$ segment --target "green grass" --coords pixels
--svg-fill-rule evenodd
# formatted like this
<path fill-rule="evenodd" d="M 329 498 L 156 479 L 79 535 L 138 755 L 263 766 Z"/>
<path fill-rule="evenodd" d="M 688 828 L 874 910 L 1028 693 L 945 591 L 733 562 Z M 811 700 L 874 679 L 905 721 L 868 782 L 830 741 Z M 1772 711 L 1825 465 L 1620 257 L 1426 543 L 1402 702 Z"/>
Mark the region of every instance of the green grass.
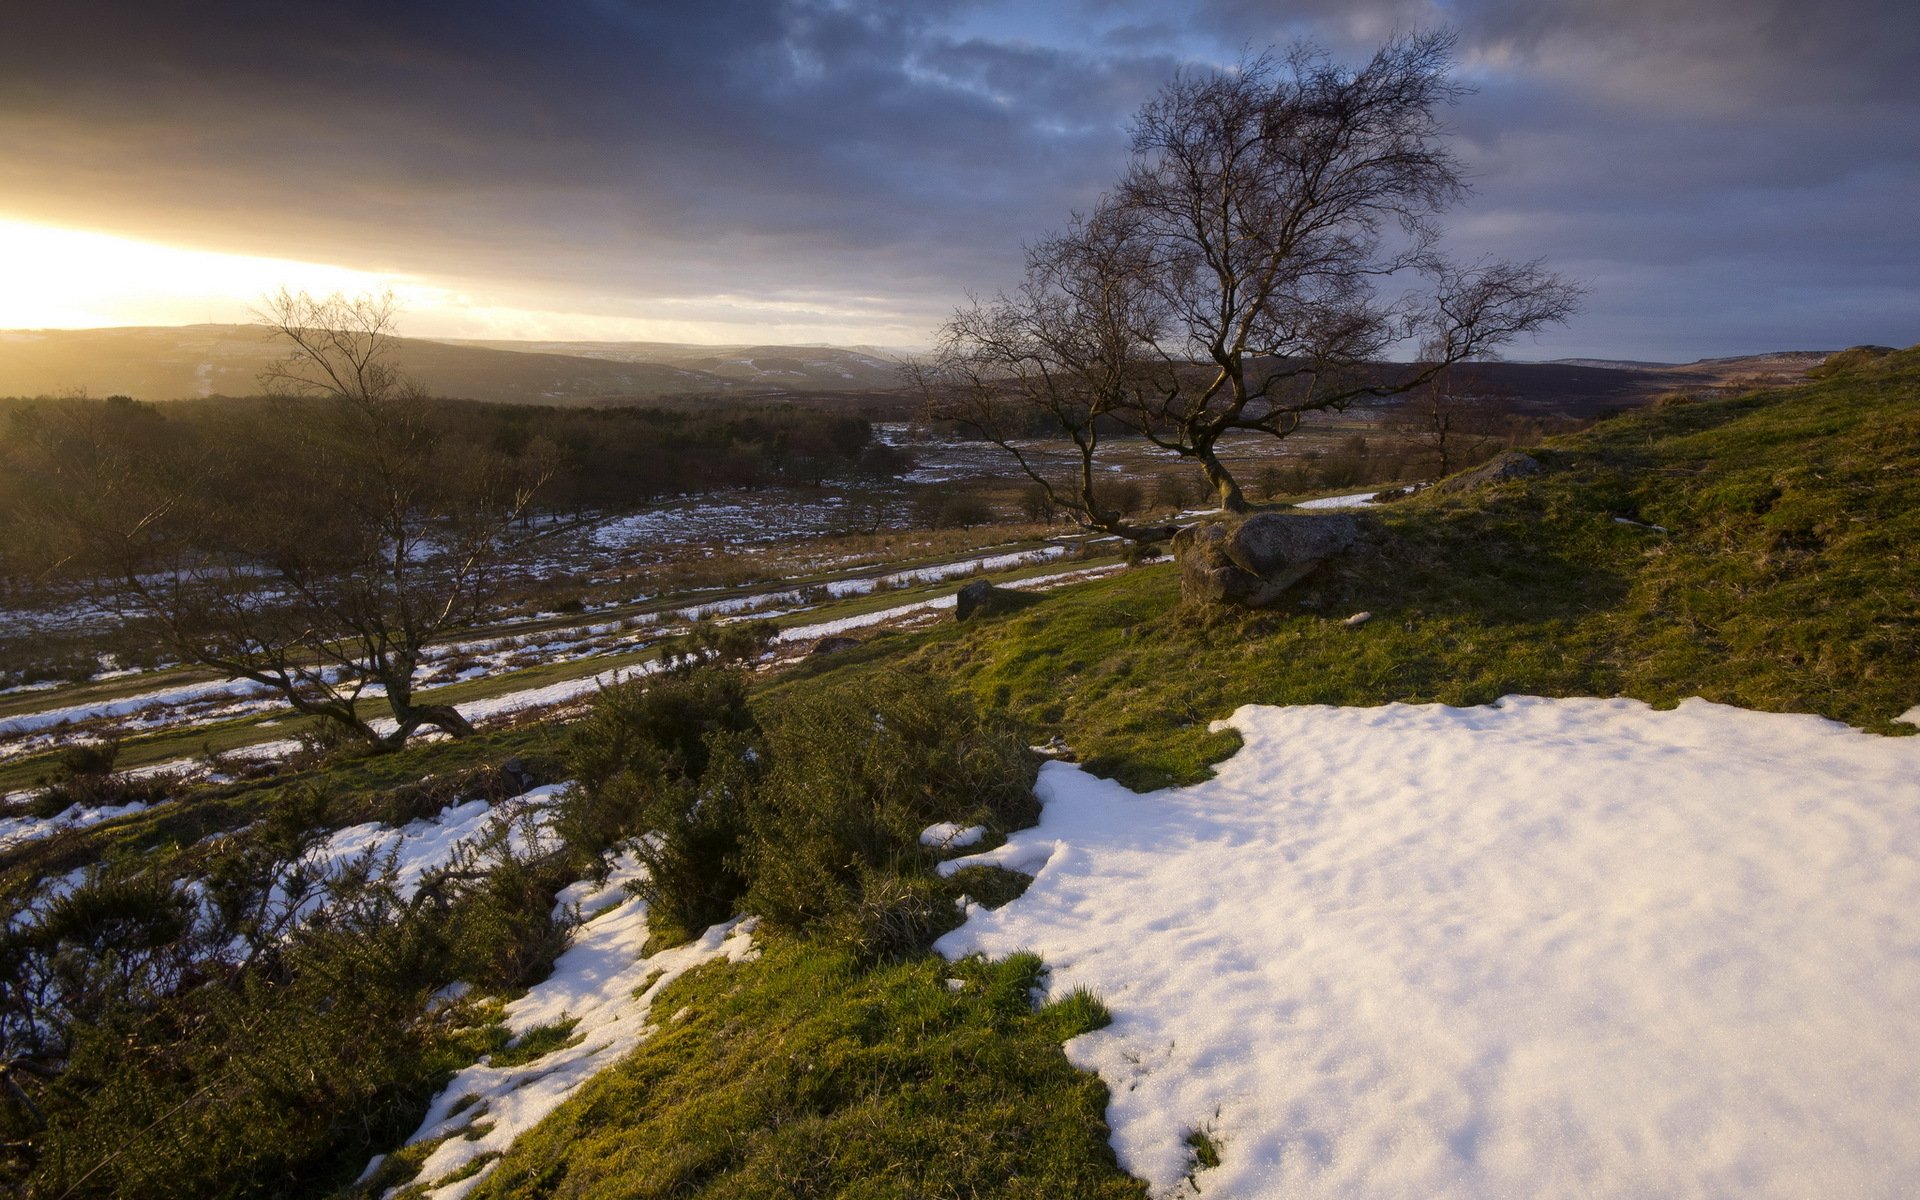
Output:
<path fill-rule="evenodd" d="M 475 1195 L 483 1197 L 747 1197 L 874 1196 L 1141 1197 L 1145 1188 L 1118 1170 L 1106 1138 L 1104 1085 L 1067 1064 L 1058 1044 L 1107 1022 L 1104 1008 L 1081 993 L 1035 1011 L 1028 996 L 1042 969 L 1033 956 L 947 964 L 932 956 L 871 968 L 824 944 L 774 940 L 754 964 L 708 966 L 674 983 L 655 1004 L 659 1013 L 678 1013 L 629 1058 L 592 1081 L 547 1121 L 519 1139 Z"/>
<path fill-rule="evenodd" d="M 1912 732 L 1891 720 L 1920 701 L 1920 350 L 1903 352 L 1856 372 L 1794 389 L 1636 412 L 1539 449 L 1543 475 L 1459 496 L 1426 495 L 1369 511 L 1366 548 L 1330 563 L 1269 611 L 1201 611 L 1181 604 L 1176 567 L 1152 566 L 1059 592 L 1018 615 L 976 627 L 945 627 L 912 640 L 912 658 L 1068 741 L 1091 768 L 1140 789 L 1197 781 L 1238 742 L 1207 727 L 1242 704 L 1486 703 L 1508 694 L 1628 696 L 1667 706 L 1691 695 L 1758 710 L 1815 712 L 1882 733 Z M 898 667 L 878 656 L 812 667 L 810 674 Z M 1373 620 L 1348 629 L 1343 618 L 1365 610 Z"/>

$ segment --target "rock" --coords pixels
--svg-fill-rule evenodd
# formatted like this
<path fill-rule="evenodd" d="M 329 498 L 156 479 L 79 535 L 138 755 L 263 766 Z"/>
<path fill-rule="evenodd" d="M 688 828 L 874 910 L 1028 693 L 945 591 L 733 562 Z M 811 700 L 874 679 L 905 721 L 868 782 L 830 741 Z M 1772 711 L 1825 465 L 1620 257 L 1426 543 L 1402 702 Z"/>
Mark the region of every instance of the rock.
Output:
<path fill-rule="evenodd" d="M 1360 526 L 1357 517 L 1342 512 L 1257 513 L 1236 524 L 1201 524 L 1184 529 L 1173 539 L 1173 548 L 1181 568 L 1183 596 L 1191 600 L 1254 607 L 1267 606 L 1331 555 L 1344 551 L 1358 541 Z"/>
<path fill-rule="evenodd" d="M 994 588 L 989 581 L 983 579 L 967 584 L 958 591 L 956 598 L 956 616 L 959 621 L 965 621 L 977 613 L 985 610 L 990 607 L 994 598 Z"/>
<path fill-rule="evenodd" d="M 1505 451 L 1480 467 L 1450 477 L 1432 485 L 1431 491 L 1443 494 L 1465 492 L 1494 484 L 1533 476 L 1542 472 L 1544 468 L 1536 458 L 1518 451 Z"/>
<path fill-rule="evenodd" d="M 1346 628 L 1358 628 L 1371 620 L 1372 616 L 1371 611 L 1363 611 L 1351 615 L 1342 622 Z"/>
<path fill-rule="evenodd" d="M 860 639 L 847 636 L 825 636 L 816 641 L 808 651 L 809 656 L 824 656 L 838 653 L 858 647 L 862 644 Z"/>

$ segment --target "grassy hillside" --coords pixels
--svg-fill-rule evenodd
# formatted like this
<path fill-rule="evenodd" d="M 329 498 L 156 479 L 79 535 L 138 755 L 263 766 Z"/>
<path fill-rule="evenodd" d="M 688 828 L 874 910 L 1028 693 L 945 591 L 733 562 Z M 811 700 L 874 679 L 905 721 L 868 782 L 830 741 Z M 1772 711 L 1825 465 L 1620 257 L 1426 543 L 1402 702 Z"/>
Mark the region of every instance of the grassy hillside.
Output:
<path fill-rule="evenodd" d="M 1022 742 L 1061 735 L 1090 767 L 1140 788 L 1199 779 L 1235 746 L 1210 723 L 1246 703 L 1485 703 L 1511 693 L 1640 697 L 1657 705 L 1696 695 L 1749 708 L 1820 713 L 1882 733 L 1913 733 L 1893 718 L 1920 704 L 1920 351 L 1843 358 L 1825 378 L 1788 390 L 1646 409 L 1536 450 L 1538 476 L 1454 494 L 1431 493 L 1372 510 L 1364 547 L 1309 580 L 1282 606 L 1258 614 L 1200 611 L 1181 604 L 1175 568 L 1149 566 L 1035 598 L 1015 613 L 894 634 L 753 687 L 751 708 L 768 729 L 766 774 L 710 796 L 747 796 L 739 862 L 758 873 L 727 903 L 764 919 L 759 961 L 695 971 L 657 1002 L 661 1033 L 595 1080 L 509 1149 L 477 1194 L 494 1195 L 1138 1195 L 1118 1172 L 1101 1123 L 1104 1087 L 1071 1069 L 1057 1047 L 1105 1019 L 1096 997 L 1033 1010 L 1027 1000 L 1042 965 L 1029 957 L 951 965 L 930 954 L 927 937 L 955 920 L 954 888 L 988 903 L 1017 895 L 1018 879 L 937 880 L 913 833 L 931 818 L 973 821 L 984 792 L 972 772 L 929 768 L 982 736 L 939 692 L 916 720 L 873 718 L 913 677 L 929 674 L 972 696 L 1009 749 L 993 761 L 1031 771 Z M 369 1010 L 424 1013 L 424 995 L 478 962 L 510 961 L 483 1001 L 497 1006 L 554 951 L 548 917 L 554 885 L 578 875 L 577 863 L 534 864 L 517 885 L 491 882 L 421 926 L 435 950 L 428 972 L 368 965 L 351 943 L 318 943 L 314 967 L 292 968 L 284 1007 L 270 1010 L 300 1040 L 302 1074 L 264 1074 L 276 1091 L 224 1093 L 198 1082 L 224 1065 L 225 1042 L 210 1033 L 177 1070 L 136 1095 L 122 1086 L 122 1052 L 95 1064 L 98 1082 L 81 1075 L 52 1142 L 75 1149 L 178 1138 L 179 1154 L 219 1163 L 210 1146 L 239 1164 L 207 1170 L 239 1195 L 244 1181 L 281 1162 L 302 1164 L 305 1195 L 346 1182 L 371 1150 L 391 1148 L 449 1067 L 504 1043 L 505 1030 L 422 1023 L 420 1044 L 366 1084 L 364 1062 L 339 1052 L 338 1022 L 297 989 L 315 972 L 352 968 Z M 229 847 L 268 839 L 275 821 L 253 822 L 264 803 L 312 824 L 413 816 L 466 787 L 456 776 L 507 753 L 554 760 L 602 743 L 526 728 L 264 784 L 224 785 L 116 823 L 62 836 L 0 865 L 42 879 L 94 860 L 191 877 L 229 829 Z M 625 776 L 579 801 L 582 827 L 605 823 L 603 840 L 664 826 L 641 785 L 666 776 L 636 751 Z M 332 1093 L 383 1097 L 379 1129 L 317 1130 L 310 1113 L 359 1111 Z M 423 1151 L 397 1153 L 369 1190 L 404 1183 Z M 191 1129 L 173 1114 L 176 1093 L 218 1096 L 194 1109 Z M 173 1071 L 182 1054 L 150 1033 L 154 1061 Z M 138 1194 L 99 1176 L 77 1194 Z M 730 806 L 695 808 L 702 822 L 735 819 Z M 810 914 L 816 899 L 838 896 L 824 917 Z M 1197 1132 L 1195 1164 L 1216 1151 Z"/>
<path fill-rule="evenodd" d="M 917 660 L 1067 740 L 1093 766 L 1139 787 L 1193 781 L 1233 746 L 1206 726 L 1244 703 L 1488 702 L 1508 694 L 1630 696 L 1665 705 L 1693 695 L 1755 709 L 1820 713 L 1887 734 L 1908 730 L 1890 722 L 1920 701 L 1920 348 L 1853 364 L 1803 387 L 1638 411 L 1541 448 L 1542 475 L 1460 495 L 1423 495 L 1369 512 L 1367 547 L 1326 567 L 1279 607 L 1262 613 L 1195 612 L 1181 605 L 1175 567 L 1158 566 L 1062 593 L 1002 624 L 946 632 L 923 642 Z M 1374 615 L 1357 629 L 1343 621 L 1359 611 Z"/>
<path fill-rule="evenodd" d="M 1488 702 L 1508 694 L 1634 696 L 1663 706 L 1693 695 L 1758 709 L 1820 713 L 1888 734 L 1914 731 L 1892 721 L 1920 698 L 1920 349 L 1850 366 L 1803 388 L 1646 410 L 1541 448 L 1541 475 L 1463 494 L 1424 496 L 1372 511 L 1366 549 L 1324 569 L 1290 604 L 1263 613 L 1198 612 L 1181 604 L 1175 568 L 1163 564 L 1053 594 L 998 622 L 946 626 L 803 667 L 767 688 L 774 700 L 923 668 L 1026 720 L 1036 737 L 1060 733 L 1091 767 L 1140 788 L 1201 779 L 1236 743 L 1206 727 L 1242 703 Z M 818 961 L 777 955 L 749 973 L 687 981 L 673 998 L 702 1016 L 601 1079 L 513 1150 L 483 1195 L 724 1194 L 829 1193 L 863 1163 L 924 1174 L 892 1177 L 904 1192 L 966 1191 L 967 1176 L 941 1173 L 923 1134 L 925 1087 L 952 1063 L 952 1014 L 904 1016 L 926 1001 L 917 963 L 843 984 L 811 985 Z M 809 1108 L 804 1064 L 822 1038 L 838 1042 L 832 1108 Z M 724 1048 L 699 1040 L 721 1019 L 756 1048 L 735 1076 Z M 1106 1167 L 1102 1153 L 1075 1163 L 1046 1153 L 1037 1189 Z M 1087 1100 L 1062 1080 L 1045 1083 L 1048 1110 L 1085 1113 Z M 1087 1128 L 1082 1114 L 1044 1136 L 1067 1155 Z M 1021 1052 L 981 1062 L 997 1080 L 1022 1079 Z M 869 1016 L 865 1035 L 841 1033 L 849 1005 Z M 781 1003 L 790 986 L 816 997 L 801 1015 Z M 735 1112 L 741 1133 L 719 1138 L 713 1121 Z M 1373 619 L 1349 629 L 1344 618 L 1364 610 Z M 907 1086 L 895 1103 L 882 1080 Z"/>
<path fill-rule="evenodd" d="M 125 394 L 148 400 L 258 393 L 260 372 L 285 354 L 284 346 L 261 328 L 242 324 L 0 332 L 0 395 L 59 394 L 78 388 L 94 395 Z M 610 398 L 647 399 L 695 393 L 723 393 L 742 389 L 741 382 L 682 365 L 647 361 L 615 361 L 566 353 L 528 353 L 412 338 L 397 339 L 397 364 L 434 394 L 494 402 L 572 404 Z"/>

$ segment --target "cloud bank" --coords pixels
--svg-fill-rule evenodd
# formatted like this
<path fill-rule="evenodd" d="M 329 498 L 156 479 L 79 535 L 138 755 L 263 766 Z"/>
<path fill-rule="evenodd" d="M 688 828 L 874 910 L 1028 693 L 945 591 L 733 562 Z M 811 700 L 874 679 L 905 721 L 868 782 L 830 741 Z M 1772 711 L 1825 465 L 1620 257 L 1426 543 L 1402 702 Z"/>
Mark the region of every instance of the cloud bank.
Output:
<path fill-rule="evenodd" d="M 1008 3 L 746 0 L 705 7 L 625 0 L 547 6 L 501 3 L 79 3 L 0 11 L 0 216 L 418 277 L 483 308 L 581 315 L 582 322 L 645 318 L 757 341 L 768 327 L 877 342 L 920 342 L 956 302 L 1014 281 L 1023 245 L 1091 202 L 1121 169 L 1130 114 L 1171 73 L 1306 36 L 1357 57 L 1394 30 L 1446 22 L 1461 31 L 1462 72 L 1479 90 L 1452 114 L 1478 195 L 1451 218 L 1460 250 L 1550 260 L 1594 287 L 1586 315 L 1521 353 L 1677 357 L 1920 337 L 1920 52 L 1920 11 L 1886 0 L 1813 7 L 1779 2 L 1431 0 Z"/>

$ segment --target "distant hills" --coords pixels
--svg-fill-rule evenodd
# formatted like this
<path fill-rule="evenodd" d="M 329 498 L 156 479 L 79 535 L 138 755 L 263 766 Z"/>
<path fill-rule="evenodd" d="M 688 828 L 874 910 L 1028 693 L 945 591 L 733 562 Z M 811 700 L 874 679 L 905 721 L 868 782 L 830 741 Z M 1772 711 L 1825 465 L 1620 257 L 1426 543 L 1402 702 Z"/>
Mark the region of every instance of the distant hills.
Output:
<path fill-rule="evenodd" d="M 435 394 L 495 402 L 569 404 L 655 400 L 675 396 L 884 390 L 900 386 L 897 365 L 877 352 L 827 347 L 691 346 L 667 343 L 456 341 L 398 338 L 398 366 Z M 285 352 L 263 329 L 245 324 L 0 332 L 0 395 L 57 394 L 81 389 L 93 396 L 124 394 L 151 400 L 256 393 L 260 371 Z"/>
<path fill-rule="evenodd" d="M 901 385 L 899 360 L 885 352 L 865 347 L 754 345 L 707 345 L 657 342 L 531 341 L 442 339 L 446 344 L 509 351 L 521 354 L 570 356 L 615 362 L 661 364 L 762 389 L 789 389 L 815 391 L 857 391 L 893 389 Z"/>
<path fill-rule="evenodd" d="M 398 365 L 434 394 L 494 402 L 564 405 L 654 402 L 674 398 L 773 395 L 819 403 L 854 394 L 897 392 L 902 385 L 898 359 L 871 347 L 748 345 L 723 346 L 654 342 L 461 340 L 398 339 Z M 122 394 L 149 400 L 256 393 L 260 372 L 283 351 L 259 326 L 207 325 L 0 332 L 0 396 L 57 394 L 80 390 L 94 396 Z M 1474 364 L 1460 368 L 1461 383 L 1502 396 L 1516 410 L 1584 417 L 1645 402 L 1664 392 L 1721 390 L 1792 382 L 1825 357 L 1826 351 L 1791 351 L 1680 364 L 1591 359 L 1552 362 Z"/>

